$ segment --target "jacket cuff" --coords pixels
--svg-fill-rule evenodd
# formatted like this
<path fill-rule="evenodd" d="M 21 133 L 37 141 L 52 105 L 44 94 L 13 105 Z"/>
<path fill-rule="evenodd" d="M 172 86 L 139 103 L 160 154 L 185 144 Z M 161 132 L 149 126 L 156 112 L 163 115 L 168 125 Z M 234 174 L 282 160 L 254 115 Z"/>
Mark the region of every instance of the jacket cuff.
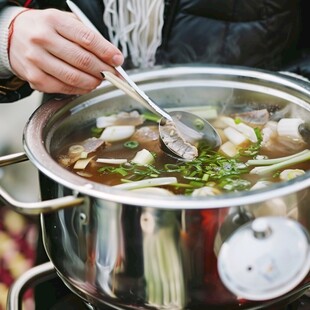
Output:
<path fill-rule="evenodd" d="M 33 90 L 27 82 L 22 80 L 15 76 L 5 79 L 0 79 L 0 104 L 5 103 L 14 102 L 19 100 L 30 95 L 33 91 Z"/>
<path fill-rule="evenodd" d="M 0 30 L 1 28 L 0 35 L 0 79 L 5 78 L 7 78 L 13 76 L 12 70 L 9 61 L 8 52 L 7 54 L 8 44 L 8 40 L 9 26 L 11 22 L 17 14 L 25 9 L 25 8 L 22 7 L 11 6 L 7 7 L 6 7 L 0 11 Z"/>

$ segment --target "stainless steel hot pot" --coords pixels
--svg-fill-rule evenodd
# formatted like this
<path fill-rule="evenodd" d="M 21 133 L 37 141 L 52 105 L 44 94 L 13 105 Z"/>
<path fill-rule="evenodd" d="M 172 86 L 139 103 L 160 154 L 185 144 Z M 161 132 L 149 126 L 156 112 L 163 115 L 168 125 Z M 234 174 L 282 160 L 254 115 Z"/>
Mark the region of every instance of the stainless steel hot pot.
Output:
<path fill-rule="evenodd" d="M 43 203 L 19 203 L 0 187 L 1 199 L 21 213 L 30 213 L 42 212 L 41 219 L 44 243 L 48 255 L 60 277 L 70 289 L 90 304 L 98 307 L 107 303 L 118 309 L 256 309 L 287 303 L 305 293 L 310 286 L 310 205 L 310 172 L 296 179 L 255 191 L 234 193 L 216 197 L 162 197 L 146 196 L 118 190 L 86 180 L 65 170 L 49 154 L 68 141 L 68 137 L 79 128 L 88 128 L 94 124 L 96 117 L 125 110 L 144 108 L 105 81 L 99 89 L 85 96 L 53 99 L 39 107 L 30 118 L 24 130 L 24 144 L 25 152 L 2 158 L 2 164 L 14 163 L 28 158 L 38 168 Z M 235 67 L 187 66 L 179 67 L 158 68 L 147 72 L 132 72 L 132 77 L 157 103 L 166 108 L 181 108 L 187 106 L 217 106 L 220 111 L 235 111 L 249 107 L 283 111 L 288 115 L 299 115 L 308 122 L 310 118 L 310 83 L 287 75 Z"/>

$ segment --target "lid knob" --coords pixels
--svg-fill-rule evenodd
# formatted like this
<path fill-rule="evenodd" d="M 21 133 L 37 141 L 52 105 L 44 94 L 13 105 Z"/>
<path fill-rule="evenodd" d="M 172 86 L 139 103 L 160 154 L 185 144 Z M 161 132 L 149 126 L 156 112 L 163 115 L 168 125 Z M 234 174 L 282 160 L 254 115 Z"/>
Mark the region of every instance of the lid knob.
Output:
<path fill-rule="evenodd" d="M 271 235 L 272 231 L 265 218 L 258 218 L 253 221 L 251 227 L 253 231 L 255 238 L 259 239 L 263 239 L 268 237 Z"/>

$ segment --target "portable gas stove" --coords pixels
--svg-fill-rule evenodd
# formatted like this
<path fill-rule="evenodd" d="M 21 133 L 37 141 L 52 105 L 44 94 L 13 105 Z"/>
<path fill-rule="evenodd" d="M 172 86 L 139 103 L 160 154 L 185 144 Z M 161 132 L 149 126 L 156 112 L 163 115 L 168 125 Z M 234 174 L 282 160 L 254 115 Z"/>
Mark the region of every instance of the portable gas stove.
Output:
<path fill-rule="evenodd" d="M 98 309 L 85 302 L 75 294 L 68 289 L 57 275 L 53 265 L 50 261 L 32 268 L 26 272 L 11 286 L 8 297 L 7 310 L 20 310 L 24 293 L 29 289 L 33 287 L 38 287 L 38 294 L 40 294 L 40 290 L 45 291 L 44 296 L 42 293 L 43 298 L 43 302 L 39 300 L 39 304 L 36 303 L 36 310 L 108 310 L 117 309 L 121 310 L 122 309 L 111 305 L 107 305 L 103 308 Z M 267 310 L 310 310 L 310 297 L 305 295 L 294 302 L 283 307 L 261 308 Z M 46 290 L 48 293 L 52 292 L 51 296 L 46 296 Z M 52 291 L 48 289 L 53 287 Z"/>

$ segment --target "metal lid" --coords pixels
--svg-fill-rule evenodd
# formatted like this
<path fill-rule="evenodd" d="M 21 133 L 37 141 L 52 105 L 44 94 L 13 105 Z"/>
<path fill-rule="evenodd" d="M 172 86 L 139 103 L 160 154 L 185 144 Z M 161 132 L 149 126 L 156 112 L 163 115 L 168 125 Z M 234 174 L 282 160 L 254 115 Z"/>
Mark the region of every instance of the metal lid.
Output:
<path fill-rule="evenodd" d="M 285 294 L 291 290 L 301 282 L 310 270 L 310 239 L 308 234 L 304 228 L 297 222 L 284 217 L 261 217 L 243 226 L 236 231 L 225 241 L 220 250 L 218 261 L 218 269 L 221 279 L 227 288 L 237 296 L 250 300 L 265 300 L 275 298 Z"/>

